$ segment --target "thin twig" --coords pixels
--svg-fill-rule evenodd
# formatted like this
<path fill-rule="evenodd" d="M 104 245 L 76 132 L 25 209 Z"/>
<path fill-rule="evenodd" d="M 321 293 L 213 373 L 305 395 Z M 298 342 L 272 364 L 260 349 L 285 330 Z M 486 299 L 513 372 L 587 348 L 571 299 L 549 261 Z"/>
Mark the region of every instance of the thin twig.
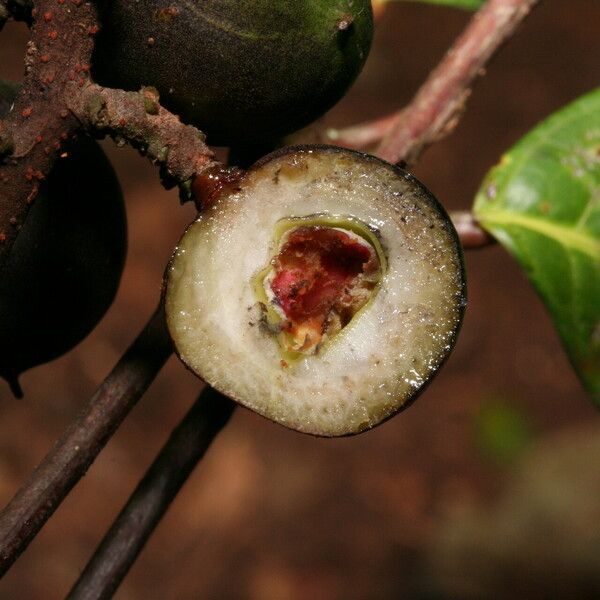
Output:
<path fill-rule="evenodd" d="M 341 129 L 332 128 L 325 131 L 326 139 L 322 140 L 323 143 L 334 143 L 346 147 L 359 149 L 369 147 L 381 141 L 384 137 L 402 117 L 401 111 L 371 121 Z"/>
<path fill-rule="evenodd" d="M 495 244 L 495 239 L 488 234 L 479 224 L 471 212 L 465 211 L 456 211 L 449 214 L 455 227 L 462 245 L 464 249 L 479 249 Z"/>
<path fill-rule="evenodd" d="M 68 596 L 69 600 L 98 600 L 111 598 L 174 498 L 214 438 L 227 422 L 236 404 L 208 387 L 203 392 L 185 417 L 174 431 L 101 542 Z"/>
<path fill-rule="evenodd" d="M 145 391 L 172 352 L 172 347 L 164 322 L 164 314 L 161 306 L 155 313 L 143 330 L 90 400 L 77 419 L 33 472 L 27 481 L 0 514 L 0 577 L 4 574 L 23 551 L 73 487 L 84 474 L 125 417 Z"/>
<path fill-rule="evenodd" d="M 408 107 L 402 111 L 402 117 L 388 132 L 376 150 L 377 155 L 391 162 L 404 161 L 411 165 L 430 144 L 448 135 L 456 126 L 465 108 L 465 104 L 475 80 L 484 73 L 484 67 L 493 55 L 512 34 L 539 0 L 490 0 L 476 13 L 463 33 L 452 46 L 442 61 L 430 75 Z"/>
<path fill-rule="evenodd" d="M 476 13 L 462 34 L 454 43 L 438 66 L 434 69 L 408 106 L 395 114 L 371 122 L 345 129 L 334 131 L 332 140 L 339 144 L 354 147 L 371 144 L 382 139 L 374 154 L 391 162 L 405 162 L 412 165 L 429 145 L 452 132 L 461 116 L 475 80 L 485 73 L 485 66 L 505 41 L 513 35 L 519 25 L 539 0 L 489 0 L 486 4 Z M 361 135 L 361 129 L 365 129 L 366 135 Z"/>

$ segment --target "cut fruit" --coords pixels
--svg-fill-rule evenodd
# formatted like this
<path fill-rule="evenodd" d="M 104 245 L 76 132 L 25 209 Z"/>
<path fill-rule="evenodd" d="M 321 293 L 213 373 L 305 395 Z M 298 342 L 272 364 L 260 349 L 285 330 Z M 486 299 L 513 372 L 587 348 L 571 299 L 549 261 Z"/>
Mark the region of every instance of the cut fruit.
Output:
<path fill-rule="evenodd" d="M 167 273 L 166 297 L 167 323 L 178 353 L 188 367 L 215 388 L 249 408 L 285 426 L 311 434 L 326 436 L 350 435 L 372 427 L 403 408 L 435 374 L 452 349 L 465 307 L 465 283 L 460 245 L 450 219 L 432 195 L 411 174 L 371 156 L 332 147 L 310 146 L 285 149 L 271 154 L 252 167 L 234 189 L 228 189 L 188 228 L 174 255 Z"/>
<path fill-rule="evenodd" d="M 320 351 L 323 343 L 331 339 L 349 323 L 357 312 L 367 303 L 374 292 L 381 277 L 381 265 L 385 259 L 368 240 L 369 236 L 362 237 L 352 231 L 359 225 L 355 222 L 348 222 L 345 229 L 341 229 L 342 222 L 338 219 L 335 226 L 322 219 L 292 219 L 282 222 L 278 227 L 279 242 L 274 244 L 278 252 L 270 261 L 270 266 L 259 273 L 254 284 L 257 298 L 265 315 L 265 322 L 273 332 L 279 332 L 279 342 L 283 350 L 283 359 L 292 360 Z M 367 226 L 363 224 L 364 232 L 368 231 Z"/>

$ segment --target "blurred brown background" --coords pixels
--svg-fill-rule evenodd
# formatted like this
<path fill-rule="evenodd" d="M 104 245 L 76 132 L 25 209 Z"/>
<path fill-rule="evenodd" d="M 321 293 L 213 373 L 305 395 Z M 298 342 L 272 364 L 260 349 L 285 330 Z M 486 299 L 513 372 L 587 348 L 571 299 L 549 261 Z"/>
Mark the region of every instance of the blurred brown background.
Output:
<path fill-rule="evenodd" d="M 469 307 L 456 350 L 434 383 L 410 409 L 374 430 L 354 438 L 337 440 L 314 439 L 284 429 L 240 408 L 180 494 L 117 594 L 118 599 L 248 598 L 252 600 L 399 598 L 600 598 L 600 419 L 574 376 L 543 307 L 513 261 L 498 247 L 468 254 Z M 0 503 L 5 504 L 94 390 L 148 318 L 158 298 L 163 268 L 182 230 L 195 214 L 190 206 L 179 207 L 176 192 L 164 192 L 151 165 L 132 151 L 103 143 L 121 179 L 128 206 L 130 245 L 127 266 L 116 303 L 92 335 L 69 355 L 22 376 L 25 400 L 13 400 L 5 383 L 0 383 Z M 415 171 L 449 209 L 468 208 L 483 175 L 505 150 L 542 117 L 600 83 L 600 3 L 596 0 L 545 0 L 493 63 L 475 89 L 465 117 L 454 135 L 428 151 Z M 194 400 L 201 384 L 173 358 L 89 472 L 0 585 L 0 599 L 50 599 L 63 597 L 170 431 Z M 342 125 L 383 114 L 405 104 L 470 17 L 461 11 L 400 2 L 390 6 L 378 24 L 374 47 L 365 71 L 348 96 L 326 118 L 331 125 Z M 0 36 L 0 78 L 20 78 L 27 31 L 10 24 Z"/>

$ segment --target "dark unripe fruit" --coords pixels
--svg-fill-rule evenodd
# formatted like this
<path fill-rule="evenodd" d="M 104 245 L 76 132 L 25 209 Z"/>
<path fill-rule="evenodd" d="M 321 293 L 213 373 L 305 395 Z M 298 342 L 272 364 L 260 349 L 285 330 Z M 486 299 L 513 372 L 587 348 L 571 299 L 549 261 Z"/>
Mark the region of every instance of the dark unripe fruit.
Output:
<path fill-rule="evenodd" d="M 274 421 L 304 432 L 326 436 L 348 435 L 373 427 L 406 406 L 430 381 L 452 349 L 464 310 L 465 286 L 461 248 L 451 221 L 430 192 L 409 173 L 373 157 L 333 147 L 309 146 L 279 150 L 253 166 L 235 186 L 226 187 L 189 228 L 181 240 L 167 272 L 166 309 L 168 327 L 180 357 L 188 367 L 216 389 Z"/>
<path fill-rule="evenodd" d="M 226 145 L 268 140 L 295 130 L 316 119 L 340 99 L 357 76 L 368 54 L 372 36 L 372 16 L 370 0 L 116 0 L 106 5 L 103 15 L 103 28 L 98 39 L 94 59 L 95 79 L 107 85 L 135 90 L 144 85 L 156 86 L 164 105 L 208 134 L 208 143 Z"/>
<path fill-rule="evenodd" d="M 95 141 L 85 138 L 65 147 L 66 158 L 59 159 L 53 171 L 41 185 L 39 192 L 6 262 L 0 273 L 0 375 L 7 379 L 16 395 L 22 395 L 16 379 L 24 370 L 60 356 L 79 342 L 94 328 L 111 304 L 117 290 L 124 264 L 127 237 L 125 209 L 119 183 L 109 161 Z M 0 84 L 0 110 L 10 107 L 10 96 L 15 92 L 5 84 Z"/>
<path fill-rule="evenodd" d="M 0 117 L 5 116 L 9 111 L 15 98 L 18 91 L 18 87 L 15 83 L 0 80 Z"/>

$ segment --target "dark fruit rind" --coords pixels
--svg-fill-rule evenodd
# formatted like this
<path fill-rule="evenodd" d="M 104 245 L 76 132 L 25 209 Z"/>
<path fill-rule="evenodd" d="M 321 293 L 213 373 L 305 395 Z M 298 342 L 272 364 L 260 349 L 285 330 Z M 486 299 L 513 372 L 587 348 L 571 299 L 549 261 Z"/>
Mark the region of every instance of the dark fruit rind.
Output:
<path fill-rule="evenodd" d="M 180 242 L 168 269 L 165 299 L 168 327 L 182 361 L 212 386 L 251 409 L 287 427 L 315 435 L 334 436 L 353 434 L 375 426 L 408 404 L 432 378 L 451 351 L 465 310 L 465 285 L 462 254 L 456 233 L 445 211 L 419 181 L 401 169 L 370 156 L 333 147 L 311 146 L 284 149 L 266 157 L 251 168 L 236 190 L 226 192 L 190 226 Z M 256 280 L 278 252 L 276 228 L 292 218 L 301 222 L 328 219 L 346 231 L 370 229 L 385 254 L 380 282 L 367 303 L 344 328 L 314 353 L 291 362 L 287 361 L 265 315 L 269 309 L 257 302 Z"/>
<path fill-rule="evenodd" d="M 181 116 L 184 121 L 195 125 L 208 135 L 208 142 L 214 145 L 230 145 L 270 140 L 295 130 L 316 119 L 340 99 L 357 76 L 365 61 L 371 44 L 373 26 L 370 0 L 136 0 L 115 0 L 105 5 L 102 18 L 103 28 L 98 38 L 93 60 L 94 76 L 99 83 L 131 90 L 150 84 L 159 90 L 162 104 Z"/>
<path fill-rule="evenodd" d="M 67 157 L 59 159 L 53 170 L 40 187 L 40 191 L 0 273 L 0 375 L 9 381 L 14 391 L 18 392 L 17 376 L 25 370 L 60 356 L 81 341 L 97 324 L 111 304 L 117 291 L 125 260 L 127 240 L 125 208 L 119 182 L 108 160 L 96 142 L 89 138 L 82 138 L 64 147 Z M 0 92 L 7 90 L 6 84 L 1 84 Z"/>
<path fill-rule="evenodd" d="M 16 98 L 19 88 L 18 84 L 8 81 L 0 80 L 0 118 L 6 115 L 9 111 L 13 103 Z"/>

